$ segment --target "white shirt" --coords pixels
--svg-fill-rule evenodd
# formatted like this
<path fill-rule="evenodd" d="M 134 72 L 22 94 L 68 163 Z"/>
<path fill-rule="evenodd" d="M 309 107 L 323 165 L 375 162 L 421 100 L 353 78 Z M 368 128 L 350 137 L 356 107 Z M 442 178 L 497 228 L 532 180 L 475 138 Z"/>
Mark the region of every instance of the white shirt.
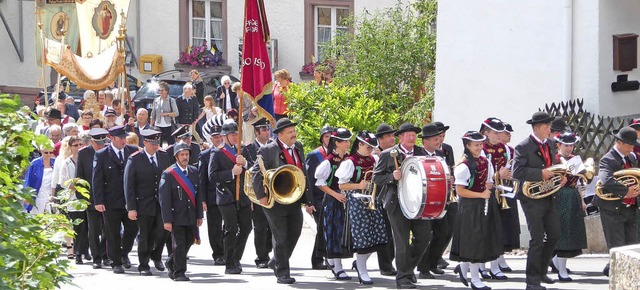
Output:
<path fill-rule="evenodd" d="M 126 162 L 124 155 L 124 150 L 122 149 L 118 149 L 112 144 L 110 144 L 110 145 L 116 156 L 116 157 L 120 158 L 120 153 L 118 152 L 122 152 L 121 155 L 122 153 L 123 162 Z"/>
<path fill-rule="evenodd" d="M 469 186 L 471 175 L 470 171 L 468 167 L 465 163 L 459 163 L 454 169 L 455 185 L 465 186 L 465 187 Z M 492 166 L 488 166 L 488 174 L 486 182 L 489 183 L 493 183 L 493 179 L 494 171 Z"/>
<path fill-rule="evenodd" d="M 290 154 L 292 154 L 292 159 L 293 157 L 294 163 L 296 163 L 297 165 L 298 160 L 296 155 L 295 144 L 290 147 L 285 144 L 284 142 L 280 141 L 286 151 Z M 293 155 L 292 153 L 289 149 L 293 149 Z"/>
<path fill-rule="evenodd" d="M 157 167 L 158 164 L 158 161 L 155 153 L 152 155 L 149 154 L 146 150 L 147 149 L 143 150 L 147 156 L 151 164 L 155 163 Z M 152 160 L 151 158 L 153 158 L 153 162 Z"/>
<path fill-rule="evenodd" d="M 226 102 L 225 108 L 226 106 L 225 111 L 227 111 L 227 112 L 232 109 L 232 106 L 230 96 L 229 89 L 226 89 L 226 99 L 225 104 Z"/>
<path fill-rule="evenodd" d="M 540 144 L 545 144 L 547 139 L 541 141 L 535 134 L 531 134 L 531 135 L 534 139 L 535 140 Z"/>
<path fill-rule="evenodd" d="M 155 124 L 158 127 L 168 127 L 171 125 L 165 121 L 165 117 L 160 116 L 156 121 Z M 159 102 L 160 104 L 158 109 L 162 110 L 161 111 L 163 114 L 162 109 L 165 101 L 162 97 L 158 97 L 160 98 Z M 171 101 L 167 98 L 166 102 L 167 101 Z"/>
<path fill-rule="evenodd" d="M 355 167 L 353 162 L 351 159 L 347 159 L 342 162 L 338 168 L 335 173 L 335 177 L 338 178 L 338 183 L 341 184 L 351 183 L 351 179 L 355 170 Z M 375 161 L 374 164 L 374 168 L 377 163 L 379 159 L 379 157 L 375 155 L 372 155 Z"/>

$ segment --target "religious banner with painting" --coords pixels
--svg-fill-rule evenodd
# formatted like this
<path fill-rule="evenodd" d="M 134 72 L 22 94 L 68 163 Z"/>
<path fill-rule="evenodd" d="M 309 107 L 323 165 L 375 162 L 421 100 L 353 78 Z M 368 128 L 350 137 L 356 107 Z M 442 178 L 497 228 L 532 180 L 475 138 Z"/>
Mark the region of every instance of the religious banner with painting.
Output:
<path fill-rule="evenodd" d="M 126 21 L 130 0 L 85 0 L 81 2 L 76 0 L 77 19 L 82 24 L 79 28 L 81 51 L 80 56 L 90 58 L 106 51 L 112 46 L 116 44 L 116 39 L 120 25 L 124 20 L 126 26 Z"/>
<path fill-rule="evenodd" d="M 42 37 L 60 43 L 64 42 L 64 44 L 70 46 L 71 51 L 78 53 L 79 37 L 79 32 L 78 21 L 76 15 L 76 5 L 74 0 L 36 0 L 36 28 L 39 22 L 42 26 L 42 36 L 37 28 L 35 34 L 36 63 L 39 67 L 42 63 L 43 50 Z"/>

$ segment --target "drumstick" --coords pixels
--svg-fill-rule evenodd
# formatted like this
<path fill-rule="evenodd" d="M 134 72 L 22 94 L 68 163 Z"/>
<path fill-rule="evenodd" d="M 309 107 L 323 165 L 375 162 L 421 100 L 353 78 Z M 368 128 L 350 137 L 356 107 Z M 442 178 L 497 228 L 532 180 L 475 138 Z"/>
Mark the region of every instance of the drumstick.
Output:
<path fill-rule="evenodd" d="M 399 167 L 397 158 L 398 154 L 398 151 L 395 149 L 394 149 L 390 151 L 390 156 L 393 157 L 395 165 L 395 169 L 398 170 Z"/>

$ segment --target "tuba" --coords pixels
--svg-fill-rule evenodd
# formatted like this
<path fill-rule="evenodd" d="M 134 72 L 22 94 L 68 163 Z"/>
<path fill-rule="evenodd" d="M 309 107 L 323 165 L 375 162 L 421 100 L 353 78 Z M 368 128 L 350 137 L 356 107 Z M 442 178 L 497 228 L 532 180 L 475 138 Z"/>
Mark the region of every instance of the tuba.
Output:
<path fill-rule="evenodd" d="M 279 167 L 275 169 L 265 170 L 264 164 L 261 156 L 258 156 L 257 162 L 264 177 L 263 182 L 264 189 L 267 194 L 268 201 L 268 205 L 262 205 L 257 198 L 251 182 L 252 176 L 250 171 L 245 172 L 245 183 L 244 185 L 245 193 L 251 201 L 266 208 L 272 208 L 276 202 L 282 204 L 291 204 L 300 199 L 304 192 L 306 185 L 306 179 L 302 170 L 295 166 L 287 164 Z"/>
<path fill-rule="evenodd" d="M 556 164 L 545 169 L 553 173 L 553 176 L 548 180 L 539 181 L 535 182 L 527 181 L 523 182 L 522 187 L 522 193 L 529 198 L 534 199 L 541 199 L 551 195 L 555 193 L 562 188 L 562 180 L 564 176 L 567 172 L 565 164 Z"/>
<path fill-rule="evenodd" d="M 613 177 L 616 181 L 628 187 L 636 187 L 636 191 L 640 185 L 640 168 L 633 168 L 629 169 L 624 169 L 614 172 Z M 620 200 L 622 198 L 610 193 L 604 193 L 604 187 L 600 179 L 596 185 L 596 194 L 599 198 L 603 200 L 610 201 Z"/>
<path fill-rule="evenodd" d="M 376 210 L 376 197 L 377 185 L 371 181 L 372 179 L 373 173 L 372 169 L 364 173 L 363 178 L 366 184 L 366 188 L 362 189 L 360 193 L 352 193 L 353 197 L 360 198 L 362 202 L 366 205 L 366 209 L 371 210 Z"/>

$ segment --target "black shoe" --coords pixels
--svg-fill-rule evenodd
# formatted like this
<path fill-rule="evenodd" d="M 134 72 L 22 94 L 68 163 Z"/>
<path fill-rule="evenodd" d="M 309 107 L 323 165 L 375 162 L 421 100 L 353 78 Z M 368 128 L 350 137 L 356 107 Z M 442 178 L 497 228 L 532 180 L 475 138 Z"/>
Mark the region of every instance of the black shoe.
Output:
<path fill-rule="evenodd" d="M 239 268 L 235 267 L 231 268 L 229 268 L 225 269 L 225 274 L 241 274 L 242 272 L 243 271 Z"/>
<path fill-rule="evenodd" d="M 427 271 L 420 271 L 418 277 L 421 279 L 435 279 L 435 276 L 430 273 Z"/>
<path fill-rule="evenodd" d="M 332 272 L 337 280 L 343 281 L 347 280 L 351 280 L 353 278 L 349 276 L 348 276 L 344 270 L 339 271 L 337 272 L 333 272 L 333 269 Z M 345 274 L 347 276 L 341 276 L 341 274 Z"/>
<path fill-rule="evenodd" d="M 168 277 L 173 280 L 175 279 L 175 276 L 173 271 L 171 269 L 168 273 Z"/>
<path fill-rule="evenodd" d="M 111 266 L 113 262 L 109 259 L 103 261 L 103 265 L 109 267 Z"/>
<path fill-rule="evenodd" d="M 549 265 L 551 267 L 552 273 L 554 273 L 558 274 L 559 272 L 559 271 L 555 265 L 554 266 L 553 261 L 551 261 Z M 566 268 L 568 274 L 572 273 L 571 272 L 571 270 L 567 268 L 567 270 Z"/>
<path fill-rule="evenodd" d="M 277 283 L 280 284 L 291 284 L 295 283 L 295 279 L 291 277 L 278 277 L 277 279 Z"/>
<path fill-rule="evenodd" d="M 555 280 L 554 280 L 548 276 L 547 275 L 543 275 L 541 280 L 542 282 L 547 284 L 551 284 L 555 283 Z"/>
<path fill-rule="evenodd" d="M 83 261 L 81 255 L 76 255 L 75 260 L 75 264 L 81 265 L 82 263 L 83 265 Z"/>
<path fill-rule="evenodd" d="M 471 284 L 471 288 L 474 290 L 490 290 L 493 288 L 486 286 L 486 285 L 482 287 L 479 287 L 475 286 L 472 282 Z"/>
<path fill-rule="evenodd" d="M 494 274 L 493 272 L 489 271 L 490 274 L 492 279 L 497 280 L 506 280 L 509 278 L 501 272 L 496 273 Z"/>
<path fill-rule="evenodd" d="M 603 274 L 604 275 L 608 277 L 609 277 L 610 271 L 610 266 L 608 263 L 603 270 L 602 272 Z"/>
<path fill-rule="evenodd" d="M 95 269 L 101 269 L 102 267 L 101 263 L 99 262 L 96 263 L 95 261 L 92 265 L 92 268 Z"/>
<path fill-rule="evenodd" d="M 417 284 L 417 279 L 415 274 L 413 274 L 410 278 L 409 276 L 409 280 L 410 282 L 415 284 L 416 282 Z"/>
<path fill-rule="evenodd" d="M 188 277 L 184 276 L 178 276 L 180 277 L 176 277 L 172 280 L 177 281 L 190 281 L 190 279 Z"/>
<path fill-rule="evenodd" d="M 561 282 L 569 282 L 573 281 L 571 277 L 562 277 L 559 273 L 558 275 L 558 280 Z"/>
<path fill-rule="evenodd" d="M 124 274 L 125 272 L 122 266 L 118 265 L 119 266 L 113 266 L 113 273 L 118 274 Z"/>
<path fill-rule="evenodd" d="M 122 259 L 122 266 L 126 269 L 130 269 L 131 267 L 131 263 L 128 257 L 129 256 L 123 256 Z"/>
<path fill-rule="evenodd" d="M 165 271 L 166 268 L 162 261 L 163 260 L 153 260 L 154 267 L 159 271 Z"/>
<path fill-rule="evenodd" d="M 352 266 L 352 270 L 356 270 L 356 272 L 358 276 L 359 284 L 368 285 L 372 285 L 373 283 L 373 281 L 371 279 L 367 280 L 363 280 L 361 277 L 360 273 L 358 269 L 356 261 L 353 261 Z"/>
<path fill-rule="evenodd" d="M 84 253 L 86 254 L 83 254 L 85 260 L 90 261 L 92 260 L 91 254 L 90 256 L 88 253 Z"/>
<path fill-rule="evenodd" d="M 275 259 L 271 259 L 267 264 L 268 268 L 272 269 L 274 272 L 274 274 L 276 270 Z"/>
<path fill-rule="evenodd" d="M 149 270 L 144 270 L 140 271 L 140 276 L 152 276 L 152 272 Z"/>
<path fill-rule="evenodd" d="M 226 265 L 226 263 L 225 259 L 220 257 L 221 258 L 215 258 L 214 261 L 214 265 Z"/>
<path fill-rule="evenodd" d="M 468 286 L 468 282 L 464 274 L 465 273 L 462 273 L 460 265 L 458 264 L 454 269 L 454 273 L 459 275 L 460 282 L 464 284 L 466 286 Z"/>
<path fill-rule="evenodd" d="M 256 262 L 256 268 L 268 268 L 268 261 L 259 261 L 261 262 Z"/>
<path fill-rule="evenodd" d="M 526 286 L 526 290 L 546 290 L 546 287 L 540 286 L 542 285 L 537 285 L 527 284 Z"/>
<path fill-rule="evenodd" d="M 508 273 L 513 271 L 510 267 L 506 266 L 508 267 L 503 267 L 499 266 L 500 271 L 504 273 Z"/>
<path fill-rule="evenodd" d="M 448 267 L 449 265 L 448 261 L 447 263 L 443 258 L 438 259 L 437 268 L 442 269 L 444 269 Z"/>
<path fill-rule="evenodd" d="M 317 265 L 312 265 L 312 269 L 317 270 L 325 270 L 330 268 L 325 264 L 315 264 Z"/>
<path fill-rule="evenodd" d="M 431 269 L 430 272 L 434 273 L 432 274 L 443 275 L 445 273 L 442 269 L 438 268 L 433 268 L 435 269 Z"/>
<path fill-rule="evenodd" d="M 380 274 L 384 276 L 394 276 L 398 273 L 397 272 L 396 270 L 392 268 L 393 269 L 385 270 L 380 270 Z"/>
<path fill-rule="evenodd" d="M 416 285 L 409 281 L 405 281 L 403 282 L 397 282 L 396 284 L 396 288 L 399 289 L 415 289 L 416 287 Z"/>
<path fill-rule="evenodd" d="M 480 270 L 480 273 L 483 279 L 491 279 L 492 277 L 489 273 L 489 271 L 485 269 L 486 270 Z"/>

